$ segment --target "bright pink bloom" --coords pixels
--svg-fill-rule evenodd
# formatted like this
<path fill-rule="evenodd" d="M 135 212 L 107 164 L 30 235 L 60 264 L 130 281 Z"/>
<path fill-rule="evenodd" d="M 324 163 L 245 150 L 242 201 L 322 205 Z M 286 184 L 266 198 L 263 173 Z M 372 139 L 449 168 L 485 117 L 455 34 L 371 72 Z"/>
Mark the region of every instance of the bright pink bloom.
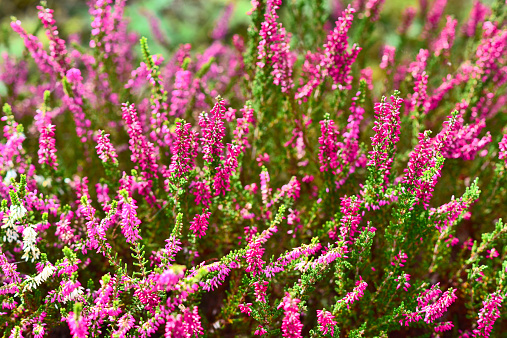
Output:
<path fill-rule="evenodd" d="M 97 146 L 95 147 L 98 155 L 102 162 L 107 163 L 110 159 L 113 164 L 117 164 L 117 155 L 114 147 L 111 143 L 109 139 L 109 134 L 105 134 L 103 130 L 98 131 L 99 134 L 97 138 Z"/>
<path fill-rule="evenodd" d="M 66 319 L 67 323 L 68 323 L 71 334 L 74 338 L 84 338 L 88 337 L 88 328 L 89 324 L 87 318 L 83 317 L 82 314 L 78 315 L 74 314 L 75 313 L 71 311 Z"/>
<path fill-rule="evenodd" d="M 373 129 L 375 134 L 372 138 L 373 151 L 369 151 L 369 159 L 367 166 L 375 167 L 374 171 L 378 181 L 376 182 L 383 190 L 389 183 L 389 177 L 391 173 L 391 168 L 393 161 L 393 154 L 396 148 L 396 144 L 399 140 L 400 130 L 400 111 L 402 100 L 397 96 L 392 95 L 388 103 L 384 96 L 381 103 L 375 103 L 375 120 Z"/>
<path fill-rule="evenodd" d="M 180 177 L 189 171 L 193 170 L 195 166 L 195 159 L 197 156 L 197 133 L 191 130 L 191 125 L 188 123 L 176 122 L 175 139 L 172 149 L 173 154 L 169 168 L 169 173 L 174 173 L 176 177 Z"/>
<path fill-rule="evenodd" d="M 121 209 L 120 218 L 122 233 L 125 237 L 128 244 L 129 243 L 134 244 L 136 241 L 141 239 L 141 236 L 139 234 L 139 226 L 141 222 L 137 216 L 137 210 L 136 202 L 131 196 L 130 198 L 125 190 L 120 195 L 120 201 Z"/>
<path fill-rule="evenodd" d="M 504 160 L 506 165 L 507 165 L 507 134 L 504 134 L 503 138 L 502 139 L 499 144 L 499 150 L 500 150 L 499 154 L 499 158 L 500 160 L 502 159 Z"/>
<path fill-rule="evenodd" d="M 495 321 L 499 318 L 501 314 L 500 310 L 503 299 L 503 296 L 496 293 L 492 293 L 494 294 L 489 295 L 485 301 L 483 301 L 483 307 L 479 313 L 479 318 L 477 322 L 477 328 L 473 330 L 473 337 L 489 337 L 491 333 Z"/>
<path fill-rule="evenodd" d="M 251 316 L 251 309 L 252 303 L 247 303 L 245 304 L 239 304 L 239 308 L 241 312 L 247 314 L 249 316 Z"/>
<path fill-rule="evenodd" d="M 201 128 L 201 142 L 203 158 L 207 163 L 211 163 L 215 160 L 219 159 L 222 154 L 224 147 L 222 141 L 225 135 L 224 114 L 226 110 L 224 99 L 218 98 L 209 115 L 205 113 L 201 114 L 199 118 L 199 125 Z"/>
<path fill-rule="evenodd" d="M 269 283 L 268 281 L 260 281 L 262 282 L 257 281 L 253 283 L 254 288 L 254 292 L 256 299 L 256 301 L 265 303 L 266 301 L 265 296 L 266 298 L 266 293 Z"/>
<path fill-rule="evenodd" d="M 333 319 L 335 318 L 332 314 L 331 312 L 324 310 L 317 310 L 317 318 L 319 326 L 319 330 L 325 335 L 327 335 L 329 331 L 332 337 L 333 335 L 334 337 L 334 326 L 338 323 Z"/>
<path fill-rule="evenodd" d="M 282 321 L 282 327 L 283 337 L 292 338 L 302 338 L 301 332 L 304 325 L 300 322 L 299 315 L 300 317 L 298 303 L 300 303 L 300 300 L 291 296 L 287 291 L 282 301 L 278 307 L 278 309 L 283 308 L 284 312 L 284 317 Z"/>
<path fill-rule="evenodd" d="M 347 309 L 349 309 L 349 305 L 351 305 L 356 301 L 357 301 L 363 296 L 368 284 L 362 280 L 361 275 L 360 278 L 356 283 L 356 287 L 352 290 L 354 291 L 347 293 L 347 295 L 342 299 L 337 302 L 345 302 Z"/>
<path fill-rule="evenodd" d="M 201 214 L 196 214 L 193 219 L 193 220 L 190 224 L 190 230 L 194 232 L 194 234 L 199 236 L 199 238 L 200 238 L 205 235 L 209 224 L 208 222 L 211 215 L 211 212 L 207 211 L 203 209 Z"/>
<path fill-rule="evenodd" d="M 273 84 L 281 86 L 282 92 L 287 92 L 293 87 L 292 72 L 293 59 L 289 51 L 291 35 L 284 28 L 281 23 L 277 23 L 278 16 L 276 12 L 282 2 L 279 0 L 267 0 L 266 5 L 265 21 L 262 24 L 259 34 L 261 38 L 258 47 L 258 60 L 257 65 L 261 68 L 268 66 L 272 67 L 271 75 L 273 76 Z"/>
<path fill-rule="evenodd" d="M 157 174 L 158 166 L 157 161 L 158 157 L 154 146 L 143 134 L 142 127 L 139 121 L 136 109 L 134 104 L 129 105 L 125 102 L 122 106 L 123 119 L 125 122 L 130 139 L 129 142 L 130 146 L 129 147 L 132 153 L 131 158 L 132 162 L 137 163 L 143 171 L 146 171 L 148 177 L 150 177 Z"/>

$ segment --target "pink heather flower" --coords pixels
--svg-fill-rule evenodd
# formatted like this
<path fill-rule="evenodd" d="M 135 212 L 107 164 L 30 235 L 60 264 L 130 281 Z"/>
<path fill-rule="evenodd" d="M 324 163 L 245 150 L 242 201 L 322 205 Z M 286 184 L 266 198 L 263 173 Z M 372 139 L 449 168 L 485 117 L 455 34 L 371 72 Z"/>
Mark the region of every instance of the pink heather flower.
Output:
<path fill-rule="evenodd" d="M 457 20 L 452 18 L 451 16 L 446 16 L 446 24 L 436 41 L 433 42 L 432 47 L 433 45 L 434 55 L 438 57 L 440 54 L 448 54 L 454 42 L 455 36 L 455 31 L 457 24 Z"/>
<path fill-rule="evenodd" d="M 483 38 L 477 48 L 476 55 L 476 76 L 484 81 L 490 76 L 493 82 L 498 82 L 503 76 L 502 66 L 504 65 L 507 48 L 507 30 L 499 29 L 491 22 L 485 22 L 483 25 Z"/>
<path fill-rule="evenodd" d="M 264 329 L 262 325 L 259 325 L 254 333 L 254 335 L 258 335 L 261 336 L 267 333 L 267 330 Z"/>
<path fill-rule="evenodd" d="M 199 125 L 201 128 L 201 142 L 203 158 L 207 163 L 212 163 L 214 159 L 218 159 L 222 153 L 224 148 L 222 141 L 225 135 L 224 114 L 226 110 L 225 105 L 225 101 L 218 97 L 217 100 L 209 115 L 205 113 L 201 114 L 199 118 Z"/>
<path fill-rule="evenodd" d="M 439 324 L 435 325 L 434 330 L 437 332 L 441 332 L 450 331 L 454 326 L 452 322 L 448 321 L 448 322 L 437 323 Z"/>
<path fill-rule="evenodd" d="M 251 315 L 252 310 L 251 309 L 252 303 L 247 303 L 245 304 L 239 304 L 239 308 L 241 312 L 247 314 L 248 316 L 252 316 Z"/>
<path fill-rule="evenodd" d="M 209 224 L 208 222 L 212 212 L 206 211 L 208 209 L 203 209 L 201 214 L 196 214 L 193 219 L 193 220 L 190 224 L 190 230 L 194 232 L 194 234 L 199 236 L 199 238 L 200 238 L 205 235 Z"/>
<path fill-rule="evenodd" d="M 133 328 L 135 321 L 134 317 L 129 313 L 128 313 L 124 315 L 118 320 L 118 328 L 114 331 L 112 333 L 112 337 L 122 338 L 126 338 L 126 333 L 132 328 Z"/>
<path fill-rule="evenodd" d="M 436 228 L 442 232 L 450 226 L 452 226 L 458 219 L 469 207 L 474 201 L 463 200 L 463 197 L 460 197 L 457 201 L 452 195 L 451 201 L 437 208 L 432 208 L 429 213 L 431 218 L 436 220 L 434 222 Z"/>
<path fill-rule="evenodd" d="M 370 90 L 374 89 L 373 88 L 373 70 L 369 67 L 365 67 L 367 68 L 361 69 L 360 74 L 360 80 L 365 80 L 367 85 L 367 88 Z"/>
<path fill-rule="evenodd" d="M 59 38 L 58 28 L 55 26 L 56 22 L 53 17 L 53 10 L 42 6 L 37 6 L 38 12 L 38 17 L 46 30 L 46 35 L 49 40 L 49 46 L 50 52 L 49 56 L 53 61 L 53 65 L 56 71 L 63 75 L 69 67 L 69 59 L 67 56 L 67 52 L 64 39 Z"/>
<path fill-rule="evenodd" d="M 199 181 L 194 181 L 190 183 L 191 193 L 195 196 L 195 200 L 196 205 L 200 205 L 201 203 L 204 207 L 208 207 L 211 203 L 211 199 L 212 197 L 210 187 L 206 180 L 197 180 Z"/>
<path fill-rule="evenodd" d="M 283 308 L 284 312 L 284 317 L 282 321 L 282 327 L 283 337 L 292 338 L 302 338 L 301 332 L 304 325 L 300 322 L 299 315 L 300 317 L 298 303 L 300 303 L 300 300 L 291 296 L 287 291 L 282 301 L 278 307 L 278 309 Z"/>
<path fill-rule="evenodd" d="M 491 10 L 488 6 L 483 4 L 478 0 L 474 0 L 473 8 L 472 9 L 468 21 L 462 26 L 462 30 L 465 35 L 469 37 L 475 36 L 476 31 L 479 24 L 490 14 Z"/>
<path fill-rule="evenodd" d="M 122 232 L 126 239 L 127 243 L 134 244 L 136 241 L 141 239 L 141 236 L 139 234 L 139 226 L 141 222 L 137 216 L 137 210 L 136 201 L 131 197 L 129 197 L 127 192 L 124 190 L 120 192 L 120 201 L 119 205 L 121 206 L 120 221 Z"/>
<path fill-rule="evenodd" d="M 399 140 L 400 130 L 400 110 L 402 101 L 398 96 L 394 95 L 390 97 L 390 102 L 386 102 L 385 96 L 380 103 L 376 103 L 374 108 L 375 110 L 375 120 L 373 130 L 375 134 L 372 138 L 372 142 L 373 150 L 369 152 L 369 159 L 367 166 L 375 167 L 376 176 L 378 177 L 378 183 L 382 188 L 382 192 L 389 183 L 388 179 L 391 173 L 391 168 L 393 161 L 392 155 L 396 148 L 396 144 Z"/>
<path fill-rule="evenodd" d="M 257 66 L 263 69 L 266 65 L 272 67 L 271 74 L 273 77 L 273 83 L 281 87 L 282 92 L 287 92 L 293 87 L 292 74 L 293 59 L 289 52 L 291 35 L 284 28 L 281 23 L 277 23 L 278 16 L 276 12 L 282 2 L 279 0 L 268 0 L 266 4 L 265 21 L 263 22 L 259 33 L 260 37 L 258 48 L 258 59 Z"/>
<path fill-rule="evenodd" d="M 211 34 L 212 39 L 217 40 L 219 40 L 224 39 L 228 32 L 229 28 L 229 24 L 231 16 L 233 13 L 235 8 L 234 3 L 229 3 L 224 9 L 222 15 L 217 22 L 213 31 Z"/>
<path fill-rule="evenodd" d="M 118 164 L 117 155 L 114 147 L 111 143 L 109 139 L 109 134 L 107 134 L 102 130 L 97 131 L 99 134 L 97 138 L 97 146 L 95 147 L 98 155 L 102 162 L 107 163 L 110 159 L 113 164 Z"/>
<path fill-rule="evenodd" d="M 402 16 L 402 20 L 399 27 L 398 26 L 398 31 L 400 35 L 405 35 L 412 24 L 416 14 L 416 9 L 413 7 L 407 7 L 403 12 Z"/>
<path fill-rule="evenodd" d="M 354 44 L 349 53 L 348 50 L 347 34 L 352 23 L 354 10 L 350 6 L 342 13 L 342 17 L 336 21 L 336 26 L 332 32 L 327 36 L 327 41 L 324 45 L 324 66 L 327 70 L 329 75 L 334 81 L 335 85 L 343 84 L 348 89 L 352 80 L 352 76 L 350 74 L 351 67 L 355 60 L 361 48 Z"/>
<path fill-rule="evenodd" d="M 380 65 L 378 66 L 382 69 L 385 69 L 394 65 L 394 60 L 396 49 L 395 47 L 387 45 L 385 45 L 383 49 L 383 53 Z"/>
<path fill-rule="evenodd" d="M 501 160 L 503 159 L 505 163 L 506 166 L 507 164 L 507 133 L 505 134 L 504 134 L 502 139 L 499 144 L 499 159 Z"/>
<path fill-rule="evenodd" d="M 266 153 L 262 154 L 259 154 L 256 159 L 257 163 L 258 161 L 258 166 L 262 166 L 270 162 L 270 156 Z"/>
<path fill-rule="evenodd" d="M 147 172 L 148 177 L 156 175 L 158 168 L 156 151 L 154 145 L 150 142 L 147 139 L 143 134 L 141 125 L 139 121 L 136 109 L 134 104 L 129 105 L 125 102 L 122 106 L 123 119 L 125 122 L 130 139 L 129 142 L 129 148 L 132 152 L 131 157 L 132 162 L 136 163 L 140 166 L 142 170 Z"/>
<path fill-rule="evenodd" d="M 191 130 L 191 125 L 188 123 L 180 122 L 176 122 L 175 139 L 173 143 L 172 152 L 173 154 L 169 168 L 169 173 L 174 173 L 176 177 L 180 177 L 189 171 L 193 170 L 195 167 L 195 159 L 197 156 L 197 133 Z"/>
<path fill-rule="evenodd" d="M 247 272 L 251 272 L 254 276 L 262 271 L 263 265 L 266 263 L 262 259 L 265 249 L 261 245 L 263 244 L 259 241 L 254 240 L 248 247 L 245 255 L 246 259 L 246 262 L 248 265 L 245 270 Z"/>
<path fill-rule="evenodd" d="M 333 335 L 334 337 L 334 326 L 338 323 L 333 319 L 335 318 L 332 314 L 331 312 L 324 310 L 317 310 L 317 318 L 319 326 L 319 330 L 325 335 L 327 335 L 329 331 L 332 337 Z"/>
<path fill-rule="evenodd" d="M 486 256 L 490 259 L 493 259 L 499 256 L 499 255 L 498 251 L 494 248 L 493 247 L 490 251 L 489 249 L 487 250 L 488 256 Z"/>
<path fill-rule="evenodd" d="M 405 174 L 402 180 L 402 183 L 409 185 L 409 192 L 413 193 L 418 198 L 418 202 L 422 202 L 424 207 L 426 208 L 432 196 L 433 188 L 436 183 L 436 178 L 428 182 L 422 179 L 423 174 L 425 171 L 435 167 L 437 163 L 435 158 L 433 142 L 429 137 L 429 132 L 419 134 L 419 143 L 409 155 L 409 161 L 406 168 L 404 170 Z M 436 168 L 439 172 L 441 168 Z"/>
<path fill-rule="evenodd" d="M 44 164 L 56 170 L 58 166 L 56 154 L 55 141 L 55 125 L 48 124 L 40 129 L 39 146 L 38 155 L 39 159 L 38 160 L 39 164 Z"/>
<path fill-rule="evenodd" d="M 188 70 L 181 69 L 176 72 L 175 77 L 173 90 L 171 94 L 171 102 L 169 114 L 171 116 L 175 116 L 180 117 L 184 115 L 186 108 L 191 96 L 192 92 L 192 73 Z"/>
<path fill-rule="evenodd" d="M 404 318 L 400 320 L 400 324 L 407 326 L 412 322 L 416 322 L 422 319 L 424 314 L 424 321 L 428 324 L 432 323 L 437 319 L 443 316 L 443 315 L 447 309 L 457 298 L 455 294 L 456 290 L 451 288 L 443 294 L 439 287 L 439 284 L 435 284 L 429 289 L 422 292 L 417 299 L 418 305 L 414 313 L 403 314 Z"/>
<path fill-rule="evenodd" d="M 334 121 L 329 119 L 329 116 L 326 116 L 324 120 L 320 121 L 321 127 L 321 135 L 318 140 L 320 145 L 319 148 L 319 154 L 318 154 L 320 166 L 320 171 L 325 172 L 330 171 L 334 173 L 334 169 L 341 167 L 341 163 L 339 160 L 338 153 L 340 148 L 337 142 L 337 137 L 339 133 L 334 124 Z"/>
<path fill-rule="evenodd" d="M 262 282 L 257 281 L 253 283 L 254 288 L 254 292 L 256 299 L 256 301 L 266 303 L 266 298 L 265 300 L 266 294 L 266 293 L 269 283 L 268 281 L 260 281 Z"/>
<path fill-rule="evenodd" d="M 501 314 L 500 310 L 503 300 L 503 296 L 496 293 L 492 293 L 494 294 L 489 295 L 485 301 L 483 301 L 483 307 L 478 314 L 479 318 L 477 322 L 477 328 L 473 330 L 473 337 L 489 337 L 491 333 L 495 321 L 499 318 Z"/>
<path fill-rule="evenodd" d="M 356 287 L 354 288 L 352 292 L 347 293 L 347 295 L 342 299 L 337 302 L 345 302 L 347 309 L 349 309 L 349 305 L 351 305 L 356 301 L 357 301 L 363 296 L 368 284 L 362 280 L 361 275 L 360 278 L 356 283 Z"/>
<path fill-rule="evenodd" d="M 89 323 L 87 319 L 80 314 L 78 315 L 71 311 L 66 319 L 72 336 L 74 337 L 72 338 L 84 338 L 88 337 L 88 329 Z"/>
<path fill-rule="evenodd" d="M 395 280 L 396 282 L 400 282 L 399 283 L 396 288 L 397 289 L 398 289 L 402 286 L 405 291 L 408 291 L 408 289 L 411 285 L 407 282 L 410 280 L 410 275 L 408 274 L 401 274 L 403 275 L 399 275 Z"/>
<path fill-rule="evenodd" d="M 394 256 L 394 262 L 391 262 L 391 265 L 394 266 L 404 267 L 404 263 L 405 263 L 408 257 L 407 254 L 402 251 L 399 251 L 398 255 Z"/>
<path fill-rule="evenodd" d="M 55 75 L 56 70 L 56 66 L 54 65 L 54 61 L 47 53 L 44 49 L 41 41 L 35 36 L 27 33 L 21 26 L 21 21 L 17 20 L 11 22 L 11 27 L 14 32 L 18 33 L 23 40 L 25 46 L 38 67 L 42 73 L 46 73 L 48 74 Z"/>
<path fill-rule="evenodd" d="M 229 143 L 227 146 L 227 152 L 226 159 L 221 158 L 222 162 L 219 166 L 215 168 L 216 173 L 213 185 L 215 190 L 215 196 L 222 194 L 224 197 L 226 192 L 230 190 L 230 177 L 234 171 L 235 173 L 238 166 L 238 158 L 241 152 L 241 148 L 234 144 Z"/>
<path fill-rule="evenodd" d="M 307 257 L 316 254 L 322 247 L 320 243 L 304 245 L 300 247 L 293 249 L 287 253 L 279 257 L 276 262 L 269 264 L 264 270 L 266 277 L 271 278 L 278 272 L 284 271 L 284 268 L 292 262 L 297 260 L 303 256 Z"/>
<path fill-rule="evenodd" d="M 243 114 L 243 117 L 236 119 L 237 127 L 233 130 L 234 138 L 234 143 L 241 147 L 242 153 L 245 149 L 250 147 L 248 140 L 248 135 L 250 130 L 250 126 L 255 122 L 254 115 L 254 110 L 247 104 L 240 110 Z"/>
<path fill-rule="evenodd" d="M 426 20 L 425 26 L 424 26 L 422 34 L 423 38 L 427 38 L 437 28 L 447 3 L 447 0 L 436 0 L 433 4 L 430 10 L 427 15 Z"/>
<path fill-rule="evenodd" d="M 361 199 L 358 199 L 357 196 L 351 196 L 349 197 L 345 196 L 340 198 L 341 201 L 340 210 L 343 216 L 340 220 L 340 240 L 345 243 L 349 243 L 353 239 L 358 227 L 362 217 L 359 213 L 359 209 L 361 204 Z"/>
<path fill-rule="evenodd" d="M 81 142 L 86 142 L 92 135 L 92 130 L 90 130 L 91 122 L 87 117 L 83 109 L 83 96 L 85 92 L 82 75 L 80 70 L 76 68 L 70 68 L 64 75 L 71 87 L 72 91 L 71 93 L 64 92 L 63 102 L 67 105 L 69 110 L 73 113 L 74 119 L 76 126 L 76 135 L 81 138 Z"/>
<path fill-rule="evenodd" d="M 270 177 L 268 172 L 263 166 L 263 169 L 260 174 L 260 190 L 261 188 L 262 201 L 264 205 L 267 205 L 271 194 L 272 189 L 269 186 Z"/>
<path fill-rule="evenodd" d="M 428 59 L 430 54 L 428 50 L 424 49 L 421 49 L 416 57 L 416 61 L 412 62 L 409 66 L 408 71 L 412 74 L 413 78 L 417 78 L 418 74 L 422 74 L 425 71 L 427 64 Z"/>
<path fill-rule="evenodd" d="M 386 0 L 368 0 L 368 1 L 365 6 L 365 17 L 369 18 L 370 21 L 373 22 L 377 21 L 379 17 L 383 5 L 385 1 Z"/>
<path fill-rule="evenodd" d="M 489 130 L 483 137 L 479 138 L 479 135 L 486 126 L 486 119 L 482 118 L 475 121 L 470 124 L 464 125 L 464 121 L 463 114 L 461 114 L 456 118 L 456 122 L 452 132 L 450 132 L 447 138 L 442 142 L 442 155 L 446 158 L 461 158 L 465 160 L 473 160 L 478 153 L 491 142 L 492 138 Z"/>
<path fill-rule="evenodd" d="M 417 111 L 422 114 L 427 114 L 429 110 L 430 103 L 428 98 L 427 89 L 428 77 L 427 73 L 424 71 L 415 75 L 414 82 L 414 93 L 411 98 L 410 107 L 410 111 Z"/>
<path fill-rule="evenodd" d="M 303 67 L 303 76 L 307 82 L 302 87 L 298 88 L 295 98 L 299 100 L 303 99 L 305 101 L 310 97 L 314 89 L 318 87 L 323 82 L 326 77 L 332 77 L 334 84 L 333 88 L 343 88 L 350 89 L 352 78 L 350 74 L 352 64 L 354 63 L 361 48 L 354 44 L 349 52 L 348 31 L 352 25 L 354 9 L 349 6 L 342 14 L 342 16 L 336 22 L 336 27 L 327 35 L 327 42 L 323 45 L 324 51 L 319 51 L 315 53 L 308 52 Z"/>

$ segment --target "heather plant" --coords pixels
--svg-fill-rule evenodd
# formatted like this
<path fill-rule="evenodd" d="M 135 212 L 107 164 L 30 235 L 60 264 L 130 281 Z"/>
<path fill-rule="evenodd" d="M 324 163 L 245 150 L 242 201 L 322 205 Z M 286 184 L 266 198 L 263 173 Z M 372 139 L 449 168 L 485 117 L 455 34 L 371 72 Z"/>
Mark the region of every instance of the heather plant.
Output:
<path fill-rule="evenodd" d="M 14 16 L 9 26 L 24 45 L 23 55 L 2 53 L 0 68 L 3 137 L 0 143 L 0 267 L 0 329 L 3 337 L 44 337 L 70 335 L 74 337 L 225 337 L 229 336 L 302 337 L 500 337 L 506 334 L 507 257 L 507 164 L 507 2 L 474 1 L 470 11 L 454 11 L 448 0 L 420 1 L 418 7 L 394 8 L 394 18 L 383 13 L 384 1 L 252 0 L 250 12 L 235 14 L 235 1 L 225 7 L 204 49 L 186 43 L 165 54 L 151 54 L 150 44 L 171 45 L 153 16 L 153 37 L 141 37 L 129 28 L 125 0 L 91 0 L 89 5 L 91 35 L 63 35 L 49 5 L 42 1 L 38 7 L 39 33 L 30 31 Z M 247 32 L 230 30 L 232 15 L 250 16 Z"/>

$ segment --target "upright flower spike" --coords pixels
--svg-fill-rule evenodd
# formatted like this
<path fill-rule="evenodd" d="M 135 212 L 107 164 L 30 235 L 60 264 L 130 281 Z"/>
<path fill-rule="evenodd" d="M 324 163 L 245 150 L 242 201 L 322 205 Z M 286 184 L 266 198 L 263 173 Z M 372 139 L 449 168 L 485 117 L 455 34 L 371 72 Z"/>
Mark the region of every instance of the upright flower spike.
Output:
<path fill-rule="evenodd" d="M 328 77 L 332 78 L 333 82 L 333 89 L 350 89 L 352 78 L 350 74 L 352 64 L 354 63 L 361 48 L 354 44 L 349 52 L 348 32 L 352 24 L 355 10 L 349 5 L 336 22 L 336 27 L 327 35 L 327 42 L 323 45 L 324 51 L 318 51 L 315 53 L 308 52 L 303 65 L 303 79 L 301 81 L 302 86 L 298 88 L 295 97 L 298 100 L 307 101 L 315 89 Z"/>
<path fill-rule="evenodd" d="M 375 104 L 375 120 L 373 129 L 375 134 L 372 138 L 372 142 L 373 150 L 369 152 L 369 159 L 367 165 L 372 168 L 372 174 L 374 178 L 374 182 L 370 182 L 375 186 L 380 186 L 382 191 L 389 185 L 389 177 L 391 173 L 391 168 L 393 161 L 393 156 L 396 149 L 396 145 L 399 140 L 400 130 L 400 111 L 402 100 L 398 95 L 400 94 L 396 92 L 390 97 L 390 102 L 386 102 L 386 98 L 384 96 L 381 102 Z"/>
<path fill-rule="evenodd" d="M 203 209 L 202 214 L 198 215 L 200 214 L 195 215 L 192 222 L 190 222 L 190 230 L 194 232 L 194 234 L 199 236 L 199 238 L 200 238 L 205 235 L 208 228 L 209 222 L 209 217 L 211 216 L 211 212 L 207 211 L 207 209 Z"/>
<path fill-rule="evenodd" d="M 107 134 L 102 130 L 97 131 L 99 134 L 97 138 L 97 146 L 95 147 L 98 155 L 102 162 L 105 163 L 111 162 L 114 165 L 118 165 L 117 156 L 114 146 L 111 143 L 109 139 L 109 134 Z"/>
<path fill-rule="evenodd" d="M 67 50 L 65 45 L 65 41 L 59 37 L 58 29 L 56 26 L 56 22 L 53 17 L 53 10 L 45 7 L 46 6 L 37 6 L 38 12 L 38 16 L 41 22 L 46 30 L 46 35 L 49 40 L 50 57 L 53 61 L 52 63 L 56 71 L 61 74 L 62 78 L 70 67 L 69 59 L 67 55 Z"/>
<path fill-rule="evenodd" d="M 499 151 L 500 149 L 499 155 L 499 159 L 501 160 L 503 159 L 505 163 L 506 167 L 507 165 L 507 134 L 504 134 L 502 139 L 499 144 Z"/>
<path fill-rule="evenodd" d="M 55 139 L 55 125 L 52 125 L 50 119 L 45 110 L 37 110 L 35 118 L 38 130 L 40 134 L 39 138 L 38 163 L 41 164 L 46 165 L 55 170 L 56 170 L 58 166 L 56 154 Z"/>
<path fill-rule="evenodd" d="M 323 333 L 321 334 L 327 335 L 329 332 L 333 337 L 334 335 L 334 331 L 335 325 L 338 323 L 334 320 L 335 318 L 330 311 L 323 310 L 317 310 L 317 319 L 319 326 L 319 331 Z"/>
<path fill-rule="evenodd" d="M 480 311 L 478 315 L 477 326 L 473 331 L 473 337 L 490 337 L 491 332 L 495 321 L 499 318 L 501 314 L 500 309 L 504 298 L 505 297 L 498 293 L 495 293 L 488 295 L 487 299 L 483 302 L 483 306 Z"/>
<path fill-rule="evenodd" d="M 126 190 L 122 190 L 119 195 L 120 199 L 119 204 L 121 208 L 120 218 L 122 233 L 125 237 L 127 242 L 133 244 L 137 241 L 141 239 L 141 237 L 139 234 L 139 226 L 141 222 L 137 216 L 137 208 L 135 200 L 131 197 L 129 197 Z"/>
<path fill-rule="evenodd" d="M 483 22 L 486 17 L 490 15 L 491 10 L 488 6 L 484 4 L 479 0 L 475 0 L 467 22 L 461 27 L 462 31 L 466 36 L 471 37 L 475 36 L 478 27 L 481 22 Z"/>
<path fill-rule="evenodd" d="M 303 326 L 299 318 L 299 306 L 300 300 L 291 296 L 287 291 L 282 301 L 278 307 L 278 309 L 283 308 L 284 312 L 284 316 L 282 322 L 282 336 L 288 338 L 303 338 L 301 333 Z"/>
<path fill-rule="evenodd" d="M 439 55 L 444 54 L 449 54 L 450 50 L 453 45 L 455 37 L 455 32 L 457 24 L 457 20 L 452 18 L 452 16 L 446 16 L 446 24 L 436 41 L 433 44 L 434 55 L 438 57 Z"/>
<path fill-rule="evenodd" d="M 427 15 L 425 24 L 423 29 L 422 36 L 424 38 L 428 38 L 432 33 L 437 28 L 445 8 L 448 0 L 435 0 L 430 10 Z"/>
<path fill-rule="evenodd" d="M 339 132 L 334 125 L 334 121 L 330 119 L 329 114 L 326 114 L 323 121 L 320 121 L 321 127 L 321 135 L 319 138 L 319 155 L 320 171 L 325 172 L 330 171 L 334 173 L 334 170 L 341 166 L 338 155 L 339 149 L 337 142 L 337 136 Z"/>
<path fill-rule="evenodd" d="M 191 125 L 183 121 L 176 122 L 175 139 L 172 150 L 173 155 L 172 156 L 171 163 L 169 167 L 169 172 L 174 173 L 176 177 L 180 177 L 186 173 L 194 169 L 195 165 L 195 160 L 197 156 L 197 133 L 191 129 Z"/>
<path fill-rule="evenodd" d="M 281 4 L 281 0 L 267 0 L 266 5 L 265 21 L 262 24 L 259 32 L 260 38 L 258 49 L 258 59 L 257 66 L 261 68 L 267 66 L 272 68 L 271 73 L 273 77 L 273 84 L 281 86 L 282 92 L 287 92 L 293 87 L 292 72 L 292 57 L 289 50 L 290 44 L 290 37 L 281 23 L 277 23 L 278 16 L 276 12 Z"/>
<path fill-rule="evenodd" d="M 225 127 L 224 123 L 226 107 L 225 106 L 225 102 L 221 97 L 217 97 L 217 101 L 210 112 L 210 114 L 202 113 L 199 118 L 199 125 L 201 128 L 201 146 L 204 160 L 209 164 L 216 160 L 218 160 L 222 154 L 224 148 L 223 139 L 225 135 Z"/>
<path fill-rule="evenodd" d="M 147 139 L 143 134 L 141 125 L 139 121 L 136 109 L 134 104 L 129 105 L 125 102 L 122 106 L 123 119 L 125 122 L 130 139 L 129 142 L 130 146 L 129 147 L 132 153 L 131 158 L 132 162 L 137 163 L 143 171 L 147 172 L 148 177 L 155 175 L 157 175 L 158 167 L 157 161 L 158 157 L 154 145 L 150 142 Z"/>

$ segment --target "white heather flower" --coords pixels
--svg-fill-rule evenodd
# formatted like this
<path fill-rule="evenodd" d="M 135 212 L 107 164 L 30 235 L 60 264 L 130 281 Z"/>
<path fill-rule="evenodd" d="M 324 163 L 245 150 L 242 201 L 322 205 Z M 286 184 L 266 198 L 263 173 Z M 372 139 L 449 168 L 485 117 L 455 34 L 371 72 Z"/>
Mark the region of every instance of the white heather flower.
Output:
<path fill-rule="evenodd" d="M 69 294 L 63 299 L 63 303 L 65 303 L 68 301 L 72 301 L 74 300 L 83 294 L 84 287 L 80 286 L 76 288 Z"/>
<path fill-rule="evenodd" d="M 45 266 L 42 272 L 34 277 L 29 277 L 26 279 L 27 283 L 23 291 L 30 291 L 34 288 L 37 288 L 41 283 L 45 282 L 48 278 L 52 276 L 56 270 L 56 268 L 52 265 L 50 264 Z"/>
<path fill-rule="evenodd" d="M 10 218 L 12 218 L 15 220 L 17 220 L 25 216 L 26 215 L 27 209 L 22 205 L 11 205 L 10 208 Z"/>
<path fill-rule="evenodd" d="M 36 232 L 30 225 L 23 230 L 23 248 L 24 254 L 21 259 L 27 260 L 26 261 L 31 258 L 32 262 L 40 256 L 40 251 L 36 246 L 37 233 Z"/>

